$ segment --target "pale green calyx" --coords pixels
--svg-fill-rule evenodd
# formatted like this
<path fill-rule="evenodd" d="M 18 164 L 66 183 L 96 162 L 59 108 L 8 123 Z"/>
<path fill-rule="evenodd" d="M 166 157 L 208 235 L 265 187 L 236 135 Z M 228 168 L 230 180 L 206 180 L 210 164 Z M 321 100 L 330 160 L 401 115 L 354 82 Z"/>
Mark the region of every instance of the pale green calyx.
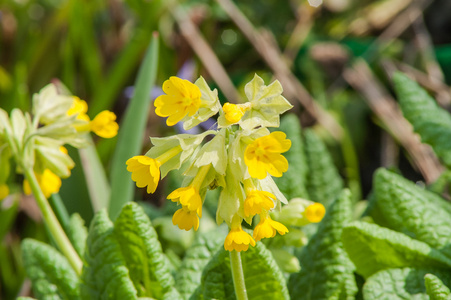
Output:
<path fill-rule="evenodd" d="M 57 89 L 54 84 L 49 84 L 41 89 L 39 93 L 33 95 L 33 113 L 35 117 L 39 123 L 44 124 L 49 124 L 55 122 L 60 119 L 65 117 L 68 111 L 71 107 L 73 103 L 73 97 L 71 96 L 59 94 Z"/>

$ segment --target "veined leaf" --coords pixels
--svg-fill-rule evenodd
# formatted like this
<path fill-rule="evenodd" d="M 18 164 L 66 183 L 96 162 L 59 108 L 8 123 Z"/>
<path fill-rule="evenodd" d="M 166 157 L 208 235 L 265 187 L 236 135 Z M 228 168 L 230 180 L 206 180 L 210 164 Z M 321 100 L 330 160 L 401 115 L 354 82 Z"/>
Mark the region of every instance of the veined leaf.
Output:
<path fill-rule="evenodd" d="M 291 141 L 291 148 L 284 155 L 289 163 L 288 171 L 280 178 L 275 177 L 274 179 L 280 190 L 288 200 L 297 197 L 309 199 L 306 186 L 308 169 L 305 156 L 300 123 L 298 117 L 294 114 L 289 114 L 282 117 L 279 130 L 284 132 Z"/>
<path fill-rule="evenodd" d="M 96 215 L 91 223 L 87 240 L 87 247 L 85 253 L 85 263 L 82 274 L 82 282 L 80 288 L 82 299 L 137 299 L 137 292 L 129 275 L 125 259 L 122 254 L 120 246 L 113 233 L 113 224 L 109 219 L 105 210 L 101 210 Z"/>
<path fill-rule="evenodd" d="M 187 250 L 181 266 L 178 271 L 175 277 L 176 282 L 176 286 L 183 299 L 189 299 L 198 286 L 201 279 L 203 269 L 207 264 L 223 242 L 225 238 L 225 234 L 220 234 L 219 230 L 215 230 L 204 234 L 199 234 L 194 242 L 188 250 Z"/>
<path fill-rule="evenodd" d="M 69 220 L 69 225 L 67 234 L 75 249 L 80 256 L 80 257 L 84 257 L 87 235 L 88 237 L 88 232 L 84 221 L 78 213 L 74 213 L 76 214 L 72 214 Z"/>
<path fill-rule="evenodd" d="M 171 274 L 167 259 L 162 252 L 161 246 L 156 233 L 149 219 L 142 209 L 138 204 L 131 202 L 124 206 L 119 216 L 115 221 L 114 234 L 120 246 L 128 268 L 130 273 L 130 277 L 138 291 L 140 297 L 149 297 L 157 299 L 162 299 L 166 293 L 170 292 L 174 287 L 174 280 Z M 172 291 L 172 297 L 176 294 Z M 181 298 L 178 294 L 178 297 L 173 299 Z"/>
<path fill-rule="evenodd" d="M 401 109 L 405 117 L 414 127 L 414 131 L 420 135 L 422 142 L 431 145 L 435 152 L 449 168 L 451 165 L 451 115 L 445 110 L 439 107 L 434 99 L 422 88 L 415 82 L 410 79 L 405 75 L 401 73 L 396 73 L 393 77 L 394 84 L 396 93 L 398 97 Z"/>
<path fill-rule="evenodd" d="M 427 274 L 424 276 L 426 291 L 429 296 L 431 300 L 447 300 L 451 299 L 451 294 L 450 290 L 439 278 L 432 274 Z"/>
<path fill-rule="evenodd" d="M 426 289 L 424 281 L 424 276 L 428 273 L 432 273 L 438 276 L 447 283 L 451 283 L 451 277 L 448 272 L 444 272 L 443 270 L 425 269 L 420 269 L 402 268 L 400 269 L 391 269 L 380 271 L 368 278 L 368 279 L 363 287 L 363 293 L 364 299 L 398 300 L 411 299 L 418 300 L 422 299 L 426 300 L 430 299 L 426 293 Z"/>
<path fill-rule="evenodd" d="M 304 133 L 305 142 L 304 147 L 308 164 L 307 189 L 311 200 L 313 201 L 322 203 L 327 208 L 330 203 L 340 194 L 343 188 L 343 181 L 338 172 L 333 162 L 332 158 L 325 145 L 312 129 L 306 129 Z"/>
<path fill-rule="evenodd" d="M 381 212 L 384 219 L 385 225 L 393 229 L 404 233 L 414 238 L 424 242 L 435 248 L 442 249 L 451 255 L 451 205 L 439 196 L 433 193 L 419 187 L 398 175 L 383 169 L 379 169 L 374 176 L 375 196 L 373 200 L 377 209 Z"/>
<path fill-rule="evenodd" d="M 130 174 L 126 168 L 126 161 L 130 158 L 140 153 L 144 133 L 150 104 L 150 93 L 155 81 L 158 63 L 158 50 L 159 48 L 158 35 L 155 34 L 150 44 L 143 62 L 140 68 L 135 84 L 134 94 L 129 106 L 126 111 L 124 117 L 118 136 L 118 143 L 113 158 L 111 170 L 111 198 L 109 211 L 111 217 L 115 218 L 124 204 L 132 200 L 134 183 L 130 180 Z"/>
<path fill-rule="evenodd" d="M 271 254 L 262 243 L 258 242 L 255 247 L 251 247 L 245 252 L 241 252 L 243 269 L 248 298 L 253 300 L 266 299 L 290 299 L 287 290 L 285 280 Z M 233 281 L 231 274 L 229 252 L 221 248 L 206 266 L 202 275 L 201 285 L 191 299 L 236 299 L 234 290 Z"/>
<path fill-rule="evenodd" d="M 313 235 L 306 247 L 302 251 L 299 259 L 301 264 L 301 272 L 291 275 L 289 282 L 289 286 L 290 294 L 292 299 L 353 299 L 357 291 L 357 287 L 354 278 L 354 267 L 343 247 L 341 239 L 343 228 L 345 225 L 352 221 L 352 209 L 351 196 L 349 190 L 344 190 L 339 198 L 332 203 L 326 213 L 326 215 L 319 225 L 317 233 Z"/>
<path fill-rule="evenodd" d="M 80 299 L 78 287 L 79 285 L 79 280 L 77 275 L 65 257 L 55 249 L 48 245 L 38 241 L 30 239 L 25 239 L 21 244 L 22 254 L 27 275 L 31 279 L 34 295 L 40 299 L 75 299 Z"/>
<path fill-rule="evenodd" d="M 373 274 L 381 270 L 391 268 L 413 267 L 418 268 L 424 267 L 447 268 L 451 268 L 451 259 L 447 257 L 439 251 L 420 241 L 415 240 L 404 234 L 373 224 L 361 222 L 354 222 L 343 229 L 343 233 L 342 238 L 344 247 L 357 268 L 356 272 L 367 278 Z"/>

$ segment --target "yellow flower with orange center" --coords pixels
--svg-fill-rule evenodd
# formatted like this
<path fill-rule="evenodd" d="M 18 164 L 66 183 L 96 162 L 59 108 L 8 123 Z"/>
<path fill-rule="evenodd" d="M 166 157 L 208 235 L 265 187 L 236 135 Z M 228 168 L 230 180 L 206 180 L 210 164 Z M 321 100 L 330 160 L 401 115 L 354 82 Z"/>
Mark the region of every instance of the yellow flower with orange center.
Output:
<path fill-rule="evenodd" d="M 229 251 L 233 251 L 234 250 L 238 252 L 244 251 L 248 251 L 249 245 L 255 246 L 255 240 L 247 233 L 241 228 L 241 224 L 237 226 L 232 226 L 232 228 L 229 232 L 225 240 L 224 245 L 225 250 Z"/>
<path fill-rule="evenodd" d="M 326 210 L 323 204 L 319 203 L 315 203 L 310 205 L 305 209 L 304 214 L 308 221 L 312 223 L 316 223 L 320 222 L 323 218 L 326 212 Z"/>
<path fill-rule="evenodd" d="M 182 207 L 182 208 L 176 211 L 173 216 L 172 220 L 173 224 L 178 226 L 181 229 L 188 231 L 193 227 L 196 232 L 199 226 L 199 219 L 196 212 L 191 210 L 186 207 Z"/>
<path fill-rule="evenodd" d="M 286 134 L 280 131 L 276 131 L 266 136 L 260 137 L 247 146 L 244 155 L 245 164 L 247 165 L 250 176 L 254 178 L 263 179 L 269 174 L 276 177 L 281 177 L 283 173 L 288 170 L 288 162 L 285 157 L 280 154 L 289 150 L 291 146 L 291 141 L 286 138 Z"/>
<path fill-rule="evenodd" d="M 192 116 L 199 110 L 201 103 L 201 91 L 196 85 L 188 81 L 173 76 L 168 80 L 163 83 L 163 91 L 167 94 L 157 97 L 154 104 L 156 108 L 156 115 L 163 117 L 168 117 L 166 122 L 168 126 L 172 126 L 179 122 L 187 115 Z"/>
<path fill-rule="evenodd" d="M 288 232 L 288 230 L 283 224 L 276 221 L 272 220 L 270 216 L 266 214 L 262 214 L 260 215 L 261 219 L 259 223 L 255 228 L 253 234 L 254 240 L 259 241 L 264 238 L 271 238 L 275 236 L 277 232 L 282 235 L 283 235 Z"/>
<path fill-rule="evenodd" d="M 35 174 L 39 185 L 45 197 L 48 198 L 53 194 L 59 192 L 62 182 L 61 183 L 61 178 L 56 175 L 48 169 L 45 169 L 43 173 L 41 174 Z M 28 181 L 25 179 L 23 183 L 24 194 L 31 195 L 32 191 Z"/>
<path fill-rule="evenodd" d="M 271 193 L 265 191 L 253 190 L 248 193 L 244 203 L 244 213 L 246 217 L 253 216 L 259 214 L 263 212 L 263 210 L 268 211 L 274 207 L 274 201 L 276 201 L 276 197 Z"/>

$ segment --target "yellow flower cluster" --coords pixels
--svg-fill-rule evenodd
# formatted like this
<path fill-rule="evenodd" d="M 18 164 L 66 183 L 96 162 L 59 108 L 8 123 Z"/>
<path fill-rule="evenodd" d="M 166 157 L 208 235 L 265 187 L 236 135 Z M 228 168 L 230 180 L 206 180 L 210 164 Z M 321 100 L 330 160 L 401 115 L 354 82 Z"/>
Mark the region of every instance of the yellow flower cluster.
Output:
<path fill-rule="evenodd" d="M 10 157 L 15 158 L 20 170 L 27 169 L 33 170 L 43 193 L 48 198 L 52 194 L 59 191 L 61 184 L 61 178 L 69 177 L 74 164 L 67 151 L 65 144 L 78 148 L 90 144 L 85 135 L 91 131 L 104 138 L 110 138 L 116 136 L 118 129 L 115 114 L 109 111 L 102 111 L 91 121 L 87 114 L 88 106 L 86 102 L 72 95 L 68 95 L 65 88 L 61 85 L 49 84 L 33 96 L 32 114 L 25 113 L 18 109 L 13 109 L 9 116 L 4 110 L 0 109 L 0 166 L 0 199 L 6 197 L 9 193 L 9 189 L 6 183 L 10 171 L 9 162 Z M 29 183 L 25 180 L 23 184 L 25 193 L 31 193 Z"/>
<path fill-rule="evenodd" d="M 155 192 L 160 179 L 164 178 L 169 171 L 183 167 L 185 179 L 183 186 L 170 193 L 167 198 L 181 206 L 173 215 L 173 224 L 184 230 L 199 229 L 199 220 L 202 216 L 202 207 L 207 189 L 221 188 L 216 219 L 218 224 L 226 222 L 230 229 L 224 243 L 225 250 L 245 251 L 263 238 L 272 238 L 278 233 L 282 236 L 289 231 L 283 224 L 272 219 L 269 213 L 287 201 L 271 177 L 281 177 L 288 169 L 288 162 L 282 154 L 290 149 L 291 142 L 282 131 L 269 132 L 268 127 L 278 127 L 281 114 L 292 107 L 281 94 L 283 90 L 278 80 L 267 86 L 261 78 L 255 74 L 254 79 L 245 86 L 245 93 L 249 101 L 243 104 L 226 103 L 221 107 L 216 90 L 211 90 L 201 76 L 195 83 L 173 77 L 163 83 L 163 90 L 166 94 L 155 99 L 156 115 L 167 118 L 166 123 L 170 126 L 182 121 L 184 129 L 189 129 L 213 116 L 219 112 L 218 123 L 218 130 L 210 130 L 197 135 L 180 134 L 164 138 L 150 138 L 154 145 L 146 154 L 130 158 L 127 162 L 127 169 L 138 187 L 146 187 L 149 193 Z M 259 222 L 255 227 L 252 236 L 241 228 L 243 220 L 251 225 L 255 215 L 259 215 Z M 312 217 L 321 215 L 315 209 L 308 213 Z M 213 136 L 208 142 L 203 143 L 205 136 Z"/>

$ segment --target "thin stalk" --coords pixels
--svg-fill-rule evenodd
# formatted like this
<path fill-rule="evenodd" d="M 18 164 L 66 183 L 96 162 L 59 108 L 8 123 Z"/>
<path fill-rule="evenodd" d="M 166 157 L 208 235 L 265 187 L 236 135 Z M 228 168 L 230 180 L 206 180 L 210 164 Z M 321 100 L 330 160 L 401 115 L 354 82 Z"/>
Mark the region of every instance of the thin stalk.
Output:
<path fill-rule="evenodd" d="M 230 251 L 230 260 L 232 272 L 232 276 L 234 285 L 235 292 L 237 300 L 248 300 L 244 277 L 240 253 L 234 250 L 235 251 Z"/>
<path fill-rule="evenodd" d="M 65 233 L 51 207 L 48 201 L 44 195 L 39 185 L 35 175 L 33 171 L 29 168 L 24 168 L 24 173 L 25 177 L 28 181 L 32 192 L 41 211 L 44 220 L 57 245 L 68 260 L 71 265 L 78 275 L 81 275 L 82 266 L 82 262 L 80 258 Z"/>

